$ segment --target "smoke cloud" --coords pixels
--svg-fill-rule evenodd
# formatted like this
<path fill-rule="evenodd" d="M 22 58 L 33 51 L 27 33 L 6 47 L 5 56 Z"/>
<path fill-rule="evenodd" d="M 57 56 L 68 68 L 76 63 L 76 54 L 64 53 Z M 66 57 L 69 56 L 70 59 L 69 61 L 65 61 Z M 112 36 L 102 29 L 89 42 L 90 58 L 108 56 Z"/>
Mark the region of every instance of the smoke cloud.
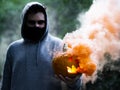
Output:
<path fill-rule="evenodd" d="M 79 21 L 80 20 L 82 25 L 81 26 L 80 28 L 71 33 L 67 33 L 63 39 L 64 43 L 66 43 L 67 44 L 69 48 L 73 49 L 75 47 L 80 45 L 84 45 L 88 47 L 89 47 L 92 52 L 90 56 L 91 60 L 92 60 L 96 63 L 97 67 L 97 69 L 94 75 L 90 77 L 85 77 L 83 74 L 83 76 L 86 81 L 90 80 L 94 80 L 93 81 L 97 78 L 97 72 L 98 70 L 102 70 L 104 65 L 111 61 L 113 62 L 117 60 L 119 60 L 120 56 L 120 0 L 94 0 L 93 3 L 87 12 L 81 17 L 79 17 Z M 109 55 L 111 59 L 110 60 L 106 60 L 105 57 L 105 55 Z"/>

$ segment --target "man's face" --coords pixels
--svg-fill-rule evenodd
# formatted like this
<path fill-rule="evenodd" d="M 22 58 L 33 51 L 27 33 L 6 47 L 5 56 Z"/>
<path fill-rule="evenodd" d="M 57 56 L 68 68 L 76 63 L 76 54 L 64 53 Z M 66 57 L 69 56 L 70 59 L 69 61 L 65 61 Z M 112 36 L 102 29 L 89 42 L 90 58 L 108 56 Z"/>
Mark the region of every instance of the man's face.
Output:
<path fill-rule="evenodd" d="M 45 17 L 43 13 L 39 12 L 35 14 L 30 14 L 28 15 L 27 24 L 28 27 L 33 27 L 44 28 L 45 26 Z"/>
<path fill-rule="evenodd" d="M 26 25 L 24 31 L 23 30 L 22 34 L 25 39 L 31 40 L 35 42 L 38 42 L 43 36 L 46 32 L 46 23 L 44 14 L 41 12 L 37 12 L 39 13 L 34 13 L 28 14 L 27 20 L 26 21 Z"/>

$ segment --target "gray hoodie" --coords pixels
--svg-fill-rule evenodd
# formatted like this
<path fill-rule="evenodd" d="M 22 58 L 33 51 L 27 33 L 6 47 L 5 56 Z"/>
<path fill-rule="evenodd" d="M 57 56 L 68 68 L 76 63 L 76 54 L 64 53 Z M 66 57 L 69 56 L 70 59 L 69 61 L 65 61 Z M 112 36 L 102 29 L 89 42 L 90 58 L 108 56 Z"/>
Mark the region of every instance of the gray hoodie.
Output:
<path fill-rule="evenodd" d="M 3 77 L 2 86 L 1 90 L 62 90 L 61 83 L 62 82 L 54 77 L 55 76 L 54 72 L 52 68 L 52 62 L 53 54 L 54 52 L 62 50 L 61 48 L 62 46 L 62 40 L 52 36 L 49 34 L 48 34 L 47 15 L 46 16 L 46 27 L 45 32 L 39 41 L 40 42 L 35 43 L 25 39 L 25 38 L 15 41 L 9 45 L 9 46 L 6 57 L 6 61 L 4 67 Z M 25 18 L 24 18 L 27 11 L 31 6 L 36 4 L 44 8 L 40 3 L 36 2 L 30 2 L 32 3 L 28 3 L 23 10 L 23 16 L 22 27 L 21 29 L 22 33 L 20 34 L 23 34 L 24 30 Z M 67 85 L 68 89 L 69 90 L 79 90 L 80 86 L 80 79 L 73 84 L 71 85 Z M 46 15 L 46 12 L 45 13 Z"/>

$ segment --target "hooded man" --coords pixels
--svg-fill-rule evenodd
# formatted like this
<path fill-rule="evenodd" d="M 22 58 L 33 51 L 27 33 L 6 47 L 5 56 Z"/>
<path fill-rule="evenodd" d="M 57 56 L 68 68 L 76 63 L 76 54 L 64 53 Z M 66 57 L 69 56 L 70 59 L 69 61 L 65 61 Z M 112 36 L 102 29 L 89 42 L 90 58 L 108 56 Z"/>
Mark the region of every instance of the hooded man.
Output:
<path fill-rule="evenodd" d="M 55 78 L 55 75 L 52 68 L 52 60 L 54 52 L 62 50 L 62 44 L 63 46 L 62 40 L 52 36 L 48 33 L 48 28 L 47 17 L 45 9 L 43 5 L 37 2 L 29 2 L 24 8 L 22 14 L 23 21 L 22 22 L 21 31 L 22 39 L 16 41 L 11 44 L 10 45 L 7 52 L 5 65 L 4 66 L 4 70 L 3 77 L 2 86 L 1 90 L 62 90 L 61 82 L 63 79 L 67 81 L 67 79 L 62 77 L 61 75 L 57 77 L 61 78 L 59 79 Z M 66 87 L 67 85 L 68 90 L 79 90 L 80 88 L 80 79 L 76 79 L 78 80 L 72 80 L 74 81 L 73 83 L 71 79 L 71 82 L 66 82 Z"/>

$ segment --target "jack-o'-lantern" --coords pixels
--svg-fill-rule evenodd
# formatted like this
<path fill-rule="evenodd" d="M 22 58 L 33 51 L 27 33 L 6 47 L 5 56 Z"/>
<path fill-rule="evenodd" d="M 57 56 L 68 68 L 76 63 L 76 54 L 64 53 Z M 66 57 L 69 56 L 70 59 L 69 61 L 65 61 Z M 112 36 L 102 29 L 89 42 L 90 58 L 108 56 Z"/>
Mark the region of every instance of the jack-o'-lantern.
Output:
<path fill-rule="evenodd" d="M 71 49 L 69 49 L 62 53 L 60 53 L 54 57 L 53 61 L 52 63 L 55 74 L 60 75 L 60 74 L 64 76 L 73 77 L 79 74 L 82 74 L 83 73 L 90 76 L 93 74 L 96 69 L 96 64 L 92 61 L 90 57 L 91 51 L 89 48 L 83 45 L 79 45 Z"/>

